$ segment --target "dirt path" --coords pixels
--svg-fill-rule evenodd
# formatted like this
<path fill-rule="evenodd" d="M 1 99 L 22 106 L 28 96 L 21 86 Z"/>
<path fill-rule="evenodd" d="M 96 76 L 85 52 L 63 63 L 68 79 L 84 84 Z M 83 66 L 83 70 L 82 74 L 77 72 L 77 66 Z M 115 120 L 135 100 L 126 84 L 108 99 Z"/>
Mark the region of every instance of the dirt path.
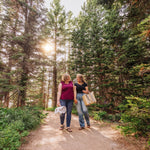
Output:
<path fill-rule="evenodd" d="M 78 121 L 78 117 L 73 115 L 72 118 L 72 128 L 73 132 L 69 134 L 66 130 L 62 131 L 59 130 L 59 116 L 54 114 L 53 112 L 49 112 L 49 113 L 46 119 L 45 118 L 45 123 L 40 126 L 42 127 L 40 127 L 34 131 L 31 132 L 27 139 L 27 142 L 21 146 L 20 150 L 134 150 L 135 148 L 131 146 L 127 148 L 128 147 L 124 148 L 125 146 L 121 144 L 120 144 L 115 140 L 119 133 L 119 132 L 115 130 L 110 127 L 100 127 L 99 123 L 93 120 L 91 120 L 91 129 L 87 129 L 80 131 L 78 129 L 79 126 Z"/>

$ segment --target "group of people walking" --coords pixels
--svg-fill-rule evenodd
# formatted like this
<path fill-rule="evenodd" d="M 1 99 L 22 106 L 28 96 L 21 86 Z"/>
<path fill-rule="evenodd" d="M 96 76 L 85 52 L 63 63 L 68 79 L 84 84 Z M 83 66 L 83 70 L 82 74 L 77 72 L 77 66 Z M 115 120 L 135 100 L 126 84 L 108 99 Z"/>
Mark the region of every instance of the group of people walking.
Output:
<path fill-rule="evenodd" d="M 89 92 L 88 87 L 83 75 L 81 74 L 77 74 L 76 78 L 77 80 L 77 82 L 75 83 L 72 82 L 69 74 L 65 74 L 62 76 L 62 80 L 58 87 L 57 104 L 58 108 L 60 106 L 65 106 L 66 108 L 66 129 L 68 132 L 72 132 L 72 130 L 70 126 L 71 124 L 71 115 L 73 104 L 74 103 L 76 104 L 76 108 L 78 113 L 79 119 L 79 126 L 80 124 L 79 130 L 85 129 L 85 124 L 84 117 L 85 119 L 87 124 L 87 128 L 90 128 L 90 123 L 89 116 L 87 108 L 84 103 L 83 98 L 82 98 L 84 94 L 88 94 Z M 60 115 L 60 130 L 62 130 L 65 128 L 64 123 L 65 117 L 65 113 L 64 113 Z"/>

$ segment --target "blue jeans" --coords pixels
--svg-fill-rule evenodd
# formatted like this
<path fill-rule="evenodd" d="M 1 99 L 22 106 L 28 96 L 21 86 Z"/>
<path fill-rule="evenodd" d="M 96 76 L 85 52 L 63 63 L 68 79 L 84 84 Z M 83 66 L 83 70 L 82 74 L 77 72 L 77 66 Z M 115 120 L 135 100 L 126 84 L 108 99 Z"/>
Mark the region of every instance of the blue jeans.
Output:
<path fill-rule="evenodd" d="M 71 117 L 72 108 L 73 104 L 73 100 L 60 100 L 61 107 L 62 106 L 66 106 L 67 119 L 66 120 L 67 127 L 70 127 Z M 65 117 L 65 113 L 60 115 L 60 120 L 62 126 L 64 123 Z"/>
<path fill-rule="evenodd" d="M 90 126 L 89 116 L 87 108 L 84 103 L 83 100 L 82 95 L 83 97 L 84 93 L 77 93 L 77 98 L 78 102 L 76 106 L 79 118 L 79 121 L 80 127 L 85 127 L 85 125 L 83 115 L 84 115 L 87 125 Z"/>

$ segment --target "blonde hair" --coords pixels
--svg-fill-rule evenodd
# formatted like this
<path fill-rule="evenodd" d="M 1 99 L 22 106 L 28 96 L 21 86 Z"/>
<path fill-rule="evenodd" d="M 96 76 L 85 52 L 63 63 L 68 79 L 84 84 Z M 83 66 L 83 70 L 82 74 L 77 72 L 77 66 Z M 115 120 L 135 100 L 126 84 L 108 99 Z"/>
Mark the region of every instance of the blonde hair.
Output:
<path fill-rule="evenodd" d="M 86 82 L 84 75 L 81 74 L 77 74 L 77 78 L 78 76 L 82 81 L 83 82 L 87 83 Z"/>
<path fill-rule="evenodd" d="M 68 77 L 70 82 L 71 80 L 71 78 L 69 74 L 67 73 L 66 73 L 62 75 L 62 81 L 66 82 L 64 81 L 68 80 Z"/>

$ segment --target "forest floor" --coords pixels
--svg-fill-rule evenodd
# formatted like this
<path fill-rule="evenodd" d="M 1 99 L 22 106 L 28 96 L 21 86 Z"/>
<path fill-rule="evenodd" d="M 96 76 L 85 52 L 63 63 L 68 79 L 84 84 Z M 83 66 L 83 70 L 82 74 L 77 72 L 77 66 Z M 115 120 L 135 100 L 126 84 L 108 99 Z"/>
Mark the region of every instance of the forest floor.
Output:
<path fill-rule="evenodd" d="M 78 120 L 78 116 L 73 115 L 72 117 L 72 121 L 71 125 L 73 132 L 70 133 L 65 130 L 61 131 L 59 129 L 59 116 L 55 114 L 53 113 L 55 112 L 48 112 L 48 115 L 43 124 L 37 129 L 31 132 L 29 136 L 27 137 L 26 138 L 26 142 L 24 142 L 20 148 L 20 150 L 143 150 L 141 143 L 136 142 L 131 138 L 127 138 L 120 134 L 120 131 L 115 129 L 116 124 L 104 123 L 98 122 L 92 119 L 91 120 L 91 128 L 89 129 L 85 129 L 80 131 L 78 130 L 79 126 Z"/>

